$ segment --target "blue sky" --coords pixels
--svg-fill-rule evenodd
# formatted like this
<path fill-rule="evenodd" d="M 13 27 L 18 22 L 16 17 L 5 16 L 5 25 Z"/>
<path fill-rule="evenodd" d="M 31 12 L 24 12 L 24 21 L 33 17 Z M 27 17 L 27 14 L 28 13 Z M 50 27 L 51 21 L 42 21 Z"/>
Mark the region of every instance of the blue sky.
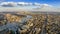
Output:
<path fill-rule="evenodd" d="M 54 6 L 55 7 L 60 7 L 60 0 L 4 0 L 4 1 L 9 2 L 11 1 L 16 2 L 29 2 L 34 3 L 35 2 L 43 4 L 49 4 Z"/>
<path fill-rule="evenodd" d="M 60 0 L 3 0 L 3 1 L 0 5 L 0 10 L 4 10 L 2 9 L 8 10 L 6 9 L 13 10 L 13 9 L 16 10 L 14 9 L 19 10 L 17 9 L 21 10 L 19 9 L 23 7 L 25 9 L 25 8 L 29 8 L 29 10 L 33 8 L 34 10 L 36 7 L 36 11 L 38 8 L 38 10 L 45 11 L 60 11 Z M 26 5 L 23 6 L 23 4 L 25 3 L 26 2 L 28 3 L 28 6 L 24 6 Z M 22 5 L 22 7 L 21 5 L 20 7 L 21 3 L 20 5 L 16 2 L 23 2 Z M 29 6 L 29 3 L 31 3 L 34 5 Z M 12 7 L 3 7 L 5 6 L 14 6 Z M 7 2 L 14 2 L 9 4 L 10 3 Z M 37 3 L 35 6 L 34 3 Z M 2 0 L 0 0 L 0 1 L 1 1 Z M 5 3 L 4 4 L 4 2 L 5 2 Z M 16 3 L 18 4 L 15 4 Z"/>
<path fill-rule="evenodd" d="M 40 3 L 44 3 L 52 5 L 56 7 L 60 7 L 60 0 L 4 0 L 7 1 L 19 2 L 30 2 L 34 3 L 35 2 Z"/>

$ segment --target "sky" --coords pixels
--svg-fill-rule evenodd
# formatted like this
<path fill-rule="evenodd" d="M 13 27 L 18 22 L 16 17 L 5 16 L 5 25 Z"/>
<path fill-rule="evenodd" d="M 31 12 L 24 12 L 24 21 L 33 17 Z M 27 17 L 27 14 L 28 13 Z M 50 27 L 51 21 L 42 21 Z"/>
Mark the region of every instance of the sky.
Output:
<path fill-rule="evenodd" d="M 60 0 L 3 0 L 6 2 L 11 2 L 9 1 L 18 2 L 28 2 L 35 3 L 35 2 L 43 4 L 49 4 L 54 6 L 55 7 L 60 7 Z"/>
<path fill-rule="evenodd" d="M 40 9 L 38 10 L 42 10 L 46 11 L 44 10 L 48 11 L 46 10 L 51 11 L 60 11 L 60 0 L 0 0 L 0 10 L 6 9 L 7 10 L 9 9 L 7 8 L 8 6 L 10 10 L 13 9 L 14 9 L 19 8 L 17 9 L 24 8 L 28 8 L 29 10 L 33 8 L 35 10 Z M 3 8 L 2 9 L 2 7 L 3 7 Z M 10 7 L 11 7 L 11 8 L 10 9 Z M 15 8 L 13 8 L 13 7 L 14 7 Z"/>

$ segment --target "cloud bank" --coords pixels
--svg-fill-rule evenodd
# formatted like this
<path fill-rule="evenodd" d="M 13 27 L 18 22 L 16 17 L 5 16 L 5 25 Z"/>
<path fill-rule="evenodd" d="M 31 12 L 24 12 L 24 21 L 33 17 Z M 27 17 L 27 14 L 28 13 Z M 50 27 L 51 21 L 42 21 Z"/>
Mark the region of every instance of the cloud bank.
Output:
<path fill-rule="evenodd" d="M 0 6 L 5 7 L 11 7 L 22 6 L 50 6 L 52 5 L 45 4 L 35 3 L 37 2 L 33 3 L 23 2 L 2 2 L 1 4 L 0 2 Z"/>
<path fill-rule="evenodd" d="M 4 8 L 5 10 L 9 10 L 10 11 L 10 10 L 20 10 L 20 9 L 24 9 L 24 10 L 39 10 L 39 11 L 60 11 L 60 9 L 55 8 L 52 5 L 49 5 L 49 4 L 41 4 L 36 2 L 35 3 L 30 3 L 30 2 L 2 2 L 2 3 L 0 3 L 0 9 L 2 11 Z M 30 6 L 35 6 L 35 8 L 30 7 Z M 29 6 L 28 8 L 25 8 L 26 7 Z M 24 7 L 21 7 L 21 6 L 24 6 Z M 8 9 L 7 7 L 9 7 Z M 30 7 L 30 9 L 28 9 Z M 2 8 L 2 7 L 4 7 Z M 36 6 L 37 6 L 37 7 Z"/>
<path fill-rule="evenodd" d="M 17 3 L 13 2 L 2 2 L 0 5 L 0 6 L 5 7 L 13 7 L 17 6 Z"/>

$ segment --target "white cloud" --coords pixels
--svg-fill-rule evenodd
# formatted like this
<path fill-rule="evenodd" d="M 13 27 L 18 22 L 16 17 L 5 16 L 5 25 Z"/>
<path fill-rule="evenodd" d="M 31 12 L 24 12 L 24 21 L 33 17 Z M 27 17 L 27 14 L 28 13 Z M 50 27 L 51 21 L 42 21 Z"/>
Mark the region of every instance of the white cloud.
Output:
<path fill-rule="evenodd" d="M 21 6 L 25 5 L 25 2 L 17 2 L 18 5 L 23 5 Z M 26 4 L 27 4 L 27 3 L 26 2 Z"/>
<path fill-rule="evenodd" d="M 5 7 L 12 7 L 17 6 L 17 3 L 13 2 L 2 2 L 0 5 L 0 6 Z"/>
<path fill-rule="evenodd" d="M 49 6 L 50 7 L 52 5 L 45 4 L 35 3 L 37 2 L 33 3 L 23 2 L 2 2 L 0 5 L 1 6 L 5 7 L 6 6 L 10 7 L 8 6 L 12 7 L 21 6 L 33 6 L 31 5 L 36 6 L 41 6 L 39 7 L 44 6 L 42 7 Z"/>
<path fill-rule="evenodd" d="M 13 6 L 11 7 L 20 6 L 31 6 L 33 3 L 21 2 L 2 2 L 0 5 L 1 6 L 5 7 L 8 6 L 8 7 L 11 6 L 9 7 Z"/>
<path fill-rule="evenodd" d="M 40 6 L 42 4 L 38 3 L 35 2 L 34 5 L 36 6 Z"/>
<path fill-rule="evenodd" d="M 13 9 L 10 8 L 10 9 L 8 8 L 7 9 L 9 9 L 9 10 L 16 10 L 14 7 L 18 7 L 17 10 L 18 10 L 18 8 L 20 9 L 21 7 L 19 8 L 18 6 L 38 6 L 38 7 L 32 8 L 32 10 L 41 10 L 41 11 L 58 11 L 58 9 L 55 8 L 53 8 L 53 6 L 48 4 L 41 4 L 36 2 L 35 3 L 28 3 L 28 2 L 3 2 L 0 4 L 0 6 L 3 6 L 0 8 L 1 9 L 2 7 L 13 7 Z M 28 7 L 29 8 L 29 7 Z M 2 9 L 3 10 L 3 9 Z M 30 9 L 29 10 L 30 10 Z"/>
<path fill-rule="evenodd" d="M 43 6 L 53 7 L 52 6 L 52 5 L 47 4 L 43 4 Z"/>
<path fill-rule="evenodd" d="M 25 6 L 32 5 L 32 3 L 22 2 L 17 2 L 17 5 L 21 6 Z"/>

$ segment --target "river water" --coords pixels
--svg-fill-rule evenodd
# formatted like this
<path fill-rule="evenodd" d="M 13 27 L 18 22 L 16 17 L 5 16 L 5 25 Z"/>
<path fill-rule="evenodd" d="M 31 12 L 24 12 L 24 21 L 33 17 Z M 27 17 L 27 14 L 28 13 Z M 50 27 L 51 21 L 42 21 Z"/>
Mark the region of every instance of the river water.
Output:
<path fill-rule="evenodd" d="M 16 34 L 17 29 L 19 29 L 19 27 L 17 26 L 24 27 L 22 26 L 24 23 L 26 23 L 26 21 L 27 21 L 33 17 L 29 15 L 27 15 L 27 16 L 22 18 L 20 23 L 16 23 L 15 21 L 14 23 L 8 23 L 7 24 L 0 27 L 0 31 L 2 31 L 2 33 L 1 34 L 3 34 L 4 32 L 7 32 L 3 30 L 7 30 L 8 29 L 8 30 L 11 30 L 14 31 L 15 33 Z M 22 24 L 22 25 L 21 25 Z"/>

